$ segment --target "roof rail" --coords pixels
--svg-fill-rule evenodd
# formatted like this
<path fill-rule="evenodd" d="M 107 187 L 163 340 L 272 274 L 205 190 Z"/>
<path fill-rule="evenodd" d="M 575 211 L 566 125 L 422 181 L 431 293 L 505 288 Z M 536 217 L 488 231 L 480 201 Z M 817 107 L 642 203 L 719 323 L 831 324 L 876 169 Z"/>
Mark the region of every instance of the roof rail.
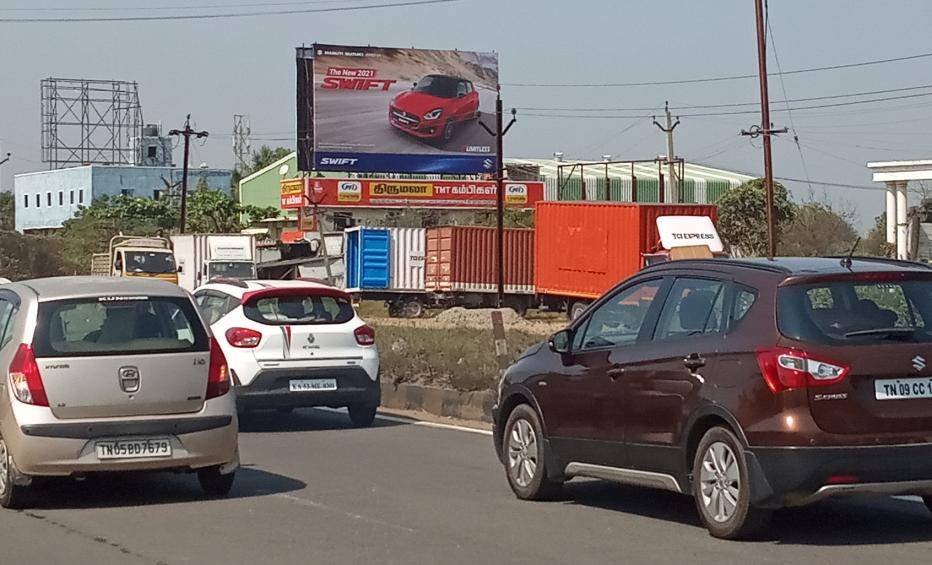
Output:
<path fill-rule="evenodd" d="M 243 280 L 239 279 L 220 277 L 216 277 L 218 278 L 209 279 L 206 284 L 225 284 L 234 286 L 245 289 L 249 288 L 247 284 Z"/>
<path fill-rule="evenodd" d="M 674 269 L 682 266 L 691 267 L 700 266 L 708 268 L 715 268 L 724 265 L 754 270 L 770 272 L 780 274 L 791 274 L 792 270 L 785 266 L 774 263 L 768 263 L 730 258 L 715 258 L 711 259 L 681 259 L 662 262 L 647 267 L 643 270 L 652 269 Z"/>
<path fill-rule="evenodd" d="M 924 263 L 885 257 L 867 256 L 850 256 L 851 260 L 884 264 L 894 265 L 932 270 L 932 265 Z M 826 257 L 832 259 L 848 259 L 847 255 L 843 256 L 832 256 Z"/>

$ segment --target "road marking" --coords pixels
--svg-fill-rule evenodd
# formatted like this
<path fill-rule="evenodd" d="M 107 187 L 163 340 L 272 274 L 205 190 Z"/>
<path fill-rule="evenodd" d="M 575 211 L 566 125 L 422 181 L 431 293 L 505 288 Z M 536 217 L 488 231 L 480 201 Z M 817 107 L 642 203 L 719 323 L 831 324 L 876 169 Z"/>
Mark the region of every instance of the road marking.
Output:
<path fill-rule="evenodd" d="M 389 522 L 336 508 L 309 499 L 298 497 L 284 493 L 277 493 L 272 496 L 289 501 L 302 506 L 318 509 L 339 514 L 352 519 L 372 524 L 399 530 L 411 533 L 418 533 L 417 530 Z"/>
<path fill-rule="evenodd" d="M 425 427 L 458 431 L 473 433 L 488 436 L 492 436 L 492 431 L 474 428 L 450 424 L 433 422 L 377 413 L 376 418 L 387 421 Z M 341 408 L 319 407 L 315 407 L 312 409 L 317 410 L 342 413 L 347 411 Z"/>

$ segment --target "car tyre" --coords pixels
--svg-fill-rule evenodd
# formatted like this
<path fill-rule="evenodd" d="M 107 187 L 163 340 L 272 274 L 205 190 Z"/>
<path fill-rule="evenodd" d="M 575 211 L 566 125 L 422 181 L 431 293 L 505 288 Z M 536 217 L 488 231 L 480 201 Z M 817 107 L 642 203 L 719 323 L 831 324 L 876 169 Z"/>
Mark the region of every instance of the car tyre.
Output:
<path fill-rule="evenodd" d="M 450 141 L 454 137 L 456 129 L 455 123 L 451 120 L 445 124 L 443 132 L 442 141 L 443 143 Z"/>
<path fill-rule="evenodd" d="M 229 494 L 235 479 L 235 471 L 227 474 L 221 474 L 218 466 L 199 470 L 197 474 L 200 485 L 202 489 L 208 496 L 217 497 L 223 497 Z"/>
<path fill-rule="evenodd" d="M 732 540 L 752 537 L 764 527 L 770 518 L 771 511 L 753 507 L 750 501 L 750 482 L 749 471 L 743 448 L 736 436 L 729 430 L 723 427 L 712 427 L 700 440 L 693 463 L 693 493 L 700 518 L 712 536 Z"/>
<path fill-rule="evenodd" d="M 571 303 L 567 313 L 568 317 L 570 321 L 574 321 L 580 317 L 585 311 L 588 306 L 588 303 L 581 301 L 577 301 Z"/>
<path fill-rule="evenodd" d="M 0 504 L 3 508 L 14 509 L 23 508 L 24 504 L 25 492 L 27 487 L 14 484 L 14 467 L 12 457 L 8 450 L 4 440 L 0 437 Z"/>
<path fill-rule="evenodd" d="M 523 500 L 551 500 L 557 497 L 562 489 L 562 481 L 556 481 L 549 478 L 546 463 L 546 451 L 541 423 L 536 411 L 527 404 L 521 404 L 511 412 L 504 429 L 502 451 L 505 459 L 504 466 L 509 485 L 516 496 Z"/>
<path fill-rule="evenodd" d="M 348 406 L 349 417 L 354 427 L 359 428 L 365 428 L 369 427 L 373 424 L 377 410 L 377 406 L 356 405 Z"/>

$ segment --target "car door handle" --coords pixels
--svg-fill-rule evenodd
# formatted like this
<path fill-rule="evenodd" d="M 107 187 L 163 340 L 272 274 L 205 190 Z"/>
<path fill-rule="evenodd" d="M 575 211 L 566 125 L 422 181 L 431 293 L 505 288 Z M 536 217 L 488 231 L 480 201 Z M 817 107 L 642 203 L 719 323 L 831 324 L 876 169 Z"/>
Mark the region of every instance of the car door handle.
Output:
<path fill-rule="evenodd" d="M 697 353 L 691 353 L 682 360 L 686 368 L 692 371 L 705 366 L 706 360 Z"/>
<path fill-rule="evenodd" d="M 625 367 L 615 367 L 607 371 L 607 375 L 611 378 L 612 381 L 617 381 L 620 377 L 624 375 L 625 371 Z"/>

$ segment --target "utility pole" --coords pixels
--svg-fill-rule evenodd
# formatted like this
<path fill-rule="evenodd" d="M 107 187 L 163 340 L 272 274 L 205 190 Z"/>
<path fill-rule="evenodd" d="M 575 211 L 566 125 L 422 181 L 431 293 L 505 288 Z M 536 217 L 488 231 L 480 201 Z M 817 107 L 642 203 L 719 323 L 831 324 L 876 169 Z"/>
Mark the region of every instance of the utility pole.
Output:
<path fill-rule="evenodd" d="M 168 135 L 175 136 L 180 135 L 184 137 L 183 176 L 181 183 L 180 227 L 180 234 L 185 234 L 187 206 L 187 185 L 189 162 L 189 151 L 190 137 L 194 136 L 198 139 L 208 137 L 209 133 L 206 131 L 195 131 L 190 126 L 190 114 L 188 114 L 186 120 L 183 130 L 172 129 Z"/>
<path fill-rule="evenodd" d="M 496 161 L 497 174 L 496 175 L 497 192 L 496 205 L 497 209 L 496 226 L 496 253 L 497 275 L 497 306 L 501 309 L 504 305 L 504 287 L 505 283 L 504 268 L 504 206 L 505 202 L 504 187 L 505 171 L 503 149 L 503 140 L 504 136 L 516 121 L 516 110 L 512 108 L 512 118 L 508 125 L 503 128 L 503 108 L 499 85 L 496 100 L 496 128 L 494 132 L 480 120 L 479 124 L 490 134 L 496 137 L 497 156 Z"/>
<path fill-rule="evenodd" d="M 768 86 L 768 79 L 766 63 L 766 37 L 764 23 L 764 15 L 763 0 L 755 0 L 755 7 L 761 106 L 761 125 L 752 127 L 748 131 L 742 130 L 740 134 L 754 138 L 762 136 L 763 141 L 768 243 L 767 252 L 771 260 L 776 254 L 776 235 L 774 205 L 774 195 L 772 161 L 771 136 L 776 133 L 787 133 L 787 129 L 774 130 L 770 120 Z"/>
<path fill-rule="evenodd" d="M 7 152 L 5 157 L 1 160 L 0 161 L 0 166 L 1 166 L 10 160 L 11 156 L 11 152 Z M 0 178 L 0 187 L 2 187 L 2 178 Z"/>
<path fill-rule="evenodd" d="M 669 198 L 672 203 L 679 203 L 679 194 L 678 189 L 679 185 L 675 165 L 675 158 L 673 142 L 673 133 L 675 129 L 680 123 L 679 115 L 673 124 L 671 113 L 669 109 L 668 101 L 665 101 L 665 110 L 666 126 L 664 127 L 657 121 L 655 116 L 653 116 L 653 123 L 662 131 L 667 135 L 667 154 L 666 159 L 668 166 L 668 176 L 670 184 Z"/>

